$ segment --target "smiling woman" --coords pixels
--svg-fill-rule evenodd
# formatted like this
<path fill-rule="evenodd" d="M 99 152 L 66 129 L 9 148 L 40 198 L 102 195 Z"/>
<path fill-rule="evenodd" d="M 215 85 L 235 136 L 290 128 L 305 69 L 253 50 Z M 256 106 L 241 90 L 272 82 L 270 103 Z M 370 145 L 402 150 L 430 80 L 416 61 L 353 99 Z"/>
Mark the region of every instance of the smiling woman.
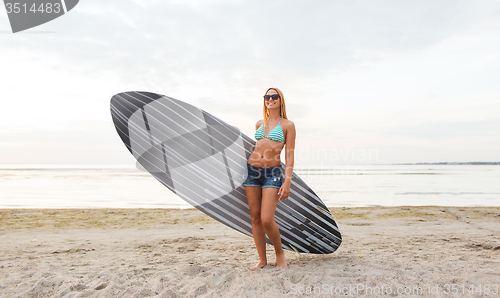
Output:
<path fill-rule="evenodd" d="M 252 220 L 252 232 L 259 256 L 260 262 L 250 269 L 255 270 L 267 265 L 266 248 L 266 233 L 275 247 L 277 267 L 286 267 L 284 251 L 282 247 L 279 229 L 274 219 L 275 212 L 278 201 L 284 200 L 289 196 L 294 160 L 295 137 L 296 133 L 294 123 L 287 119 L 284 95 L 278 88 L 269 88 L 264 95 L 263 118 L 256 123 L 256 129 L 255 138 L 257 142 L 254 150 L 247 161 L 248 176 L 244 184 Z M 281 151 L 286 145 L 286 170 L 282 170 L 280 157 Z"/>

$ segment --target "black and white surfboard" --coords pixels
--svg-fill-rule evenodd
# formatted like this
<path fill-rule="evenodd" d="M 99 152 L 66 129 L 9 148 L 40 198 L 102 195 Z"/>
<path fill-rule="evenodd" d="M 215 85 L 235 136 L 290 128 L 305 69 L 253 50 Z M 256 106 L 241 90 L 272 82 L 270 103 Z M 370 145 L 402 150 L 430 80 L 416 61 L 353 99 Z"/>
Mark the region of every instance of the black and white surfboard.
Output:
<path fill-rule="evenodd" d="M 255 146 L 255 141 L 242 133 L 237 129 L 205 111 L 186 103 L 163 95 L 146 92 L 125 92 L 114 95 L 111 100 L 111 114 L 116 129 L 121 139 L 140 165 L 165 186 L 196 208 L 224 224 L 247 235 L 252 236 L 251 221 L 245 190 L 242 185 L 247 175 L 246 163 Z M 275 215 L 276 222 L 279 227 L 284 249 L 307 253 L 322 254 L 333 253 L 341 243 L 341 234 L 330 212 L 317 195 L 294 172 L 291 183 L 291 192 L 289 198 L 278 203 Z M 270 240 L 266 238 L 267 243 L 272 244 Z"/>

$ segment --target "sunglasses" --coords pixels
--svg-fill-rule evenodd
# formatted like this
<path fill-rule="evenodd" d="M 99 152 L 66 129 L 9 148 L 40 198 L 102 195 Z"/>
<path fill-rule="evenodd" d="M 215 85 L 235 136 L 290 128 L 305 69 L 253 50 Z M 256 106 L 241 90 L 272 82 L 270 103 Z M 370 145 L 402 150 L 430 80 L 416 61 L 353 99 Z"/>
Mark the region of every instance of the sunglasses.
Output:
<path fill-rule="evenodd" d="M 280 98 L 279 94 L 275 94 L 271 95 L 265 95 L 263 96 L 265 101 L 269 101 L 270 99 L 274 100 L 278 100 Z"/>

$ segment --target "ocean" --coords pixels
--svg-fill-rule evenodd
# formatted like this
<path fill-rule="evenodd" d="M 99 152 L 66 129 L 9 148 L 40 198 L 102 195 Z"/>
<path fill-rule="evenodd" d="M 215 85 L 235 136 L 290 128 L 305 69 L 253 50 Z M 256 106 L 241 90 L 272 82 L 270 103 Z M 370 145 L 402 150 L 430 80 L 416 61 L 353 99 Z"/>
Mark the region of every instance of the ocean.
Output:
<path fill-rule="evenodd" d="M 313 169 L 295 169 L 296 173 L 308 184 L 325 203 L 329 207 L 404 206 L 422 206 L 429 205 L 452 206 L 500 206 L 500 166 L 496 165 L 340 165 L 329 168 Z M 29 165 L 0 165 L 0 208 L 187 208 L 192 207 L 162 185 L 148 173 L 129 166 Z"/>

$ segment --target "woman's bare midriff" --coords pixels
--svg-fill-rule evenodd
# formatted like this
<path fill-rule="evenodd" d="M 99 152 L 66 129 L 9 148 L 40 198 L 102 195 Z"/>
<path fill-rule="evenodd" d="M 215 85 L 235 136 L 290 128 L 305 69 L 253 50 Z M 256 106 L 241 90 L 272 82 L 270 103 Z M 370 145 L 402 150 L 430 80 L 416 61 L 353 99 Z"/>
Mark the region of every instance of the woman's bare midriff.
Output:
<path fill-rule="evenodd" d="M 273 167 L 281 165 L 281 161 L 280 157 L 284 144 L 276 141 L 264 138 L 257 141 L 255 148 L 253 152 L 248 159 L 248 163 L 256 167 Z"/>

